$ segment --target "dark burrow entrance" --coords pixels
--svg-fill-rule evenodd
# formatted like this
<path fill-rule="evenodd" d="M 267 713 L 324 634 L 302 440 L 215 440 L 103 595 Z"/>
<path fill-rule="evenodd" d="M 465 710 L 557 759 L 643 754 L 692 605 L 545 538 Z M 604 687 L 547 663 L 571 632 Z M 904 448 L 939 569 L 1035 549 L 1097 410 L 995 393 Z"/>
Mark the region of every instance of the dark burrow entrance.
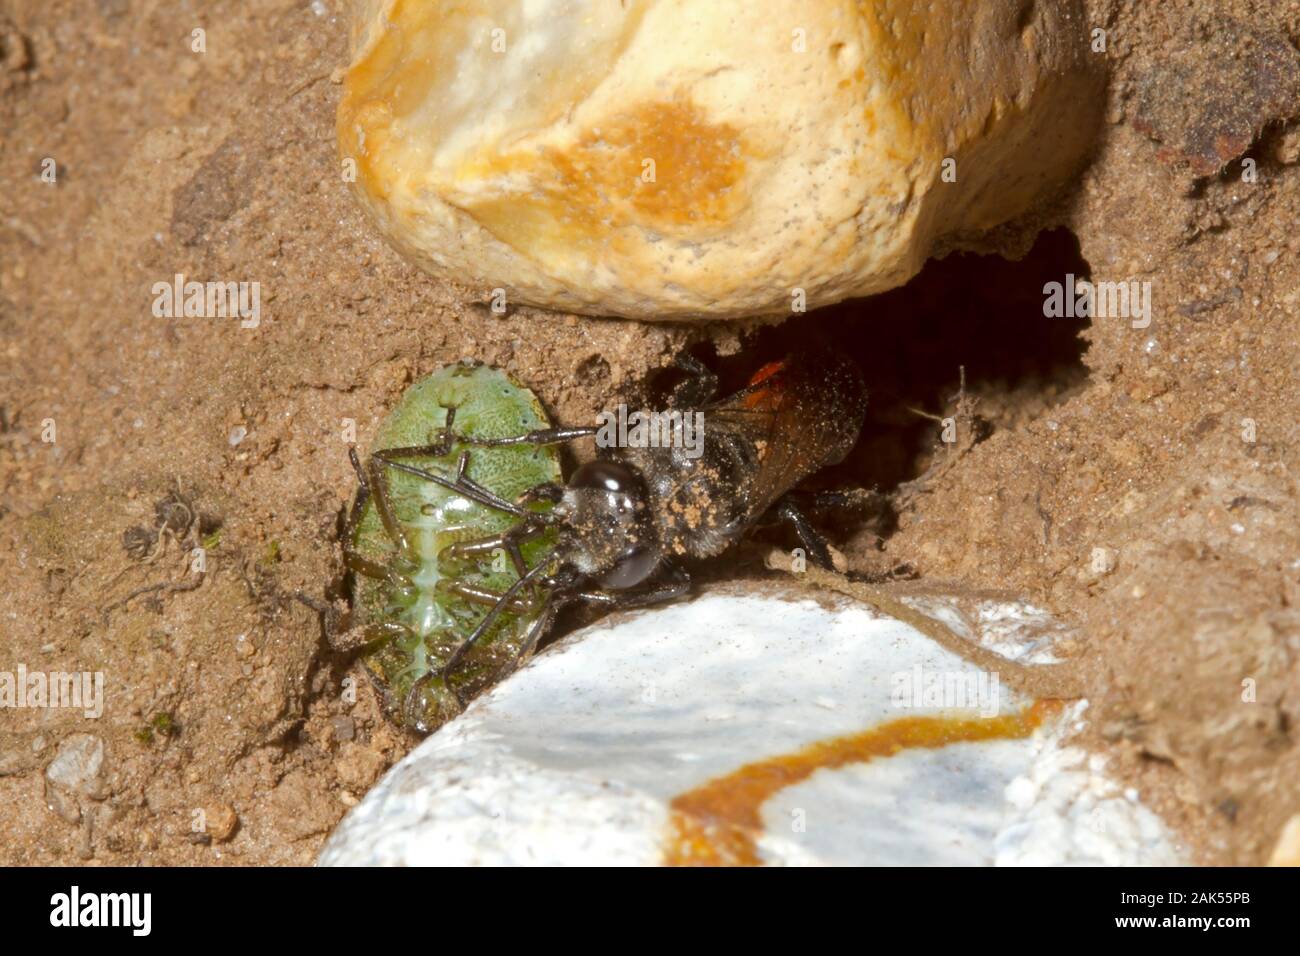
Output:
<path fill-rule="evenodd" d="M 907 285 L 883 294 L 819 310 L 757 332 L 735 356 L 719 358 L 708 344 L 695 351 L 698 357 L 719 372 L 723 394 L 743 386 L 754 370 L 818 339 L 851 356 L 863 370 L 870 398 L 862 436 L 847 461 L 816 476 L 815 486 L 869 488 L 887 496 L 924 473 L 943 444 L 943 419 L 957 412 L 964 370 L 964 392 L 973 411 L 970 439 L 978 442 L 1000 428 L 1017 427 L 1065 400 L 1087 380 L 1084 333 L 1089 320 L 1044 316 L 1044 284 L 1088 277 L 1090 271 L 1073 234 L 1063 229 L 1043 233 L 1025 258 L 1014 262 L 995 255 L 955 254 L 929 264 Z M 890 514 L 875 517 L 876 532 L 885 537 L 893 530 Z"/>

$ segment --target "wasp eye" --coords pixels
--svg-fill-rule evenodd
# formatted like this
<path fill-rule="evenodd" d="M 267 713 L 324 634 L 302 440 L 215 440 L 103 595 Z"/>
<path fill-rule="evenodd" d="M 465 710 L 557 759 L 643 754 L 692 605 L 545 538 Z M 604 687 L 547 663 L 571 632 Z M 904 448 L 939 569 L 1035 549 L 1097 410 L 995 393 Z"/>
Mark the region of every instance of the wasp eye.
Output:
<path fill-rule="evenodd" d="M 597 460 L 582 465 L 573 474 L 567 483 L 569 487 L 575 489 L 588 489 L 612 492 L 637 492 L 644 486 L 640 474 L 634 469 L 617 461 Z"/>
<path fill-rule="evenodd" d="M 636 547 L 620 556 L 614 565 L 599 577 L 600 584 L 604 587 L 614 589 L 622 589 L 634 587 L 647 579 L 659 566 L 659 558 L 652 549 L 644 547 Z"/>

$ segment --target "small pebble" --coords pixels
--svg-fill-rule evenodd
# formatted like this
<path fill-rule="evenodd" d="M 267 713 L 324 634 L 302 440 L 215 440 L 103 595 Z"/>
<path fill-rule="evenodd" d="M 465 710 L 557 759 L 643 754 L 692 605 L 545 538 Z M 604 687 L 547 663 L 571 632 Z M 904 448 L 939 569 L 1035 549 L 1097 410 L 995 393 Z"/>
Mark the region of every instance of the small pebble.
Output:
<path fill-rule="evenodd" d="M 99 793 L 99 781 L 104 759 L 104 745 L 101 738 L 88 734 L 72 734 L 61 742 L 55 757 L 46 769 L 45 775 L 48 782 L 73 792 L 89 796 Z"/>
<path fill-rule="evenodd" d="M 206 810 L 206 817 L 207 831 L 213 842 L 220 843 L 228 841 L 234 835 L 239 823 L 239 818 L 234 808 L 228 804 L 220 804 Z"/>
<path fill-rule="evenodd" d="M 343 741 L 350 741 L 354 739 L 355 735 L 355 720 L 350 716 L 335 716 L 331 722 L 334 736 L 336 740 Z"/>

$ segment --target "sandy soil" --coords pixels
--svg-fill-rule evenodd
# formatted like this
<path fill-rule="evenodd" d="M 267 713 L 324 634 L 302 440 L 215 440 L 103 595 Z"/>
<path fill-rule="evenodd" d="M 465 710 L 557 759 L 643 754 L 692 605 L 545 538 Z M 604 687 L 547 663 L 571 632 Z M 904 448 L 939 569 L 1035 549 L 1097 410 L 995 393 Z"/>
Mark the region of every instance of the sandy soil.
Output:
<path fill-rule="evenodd" d="M 692 347 L 735 379 L 787 342 L 792 328 L 649 326 L 519 310 L 500 318 L 482 307 L 482 292 L 435 284 L 402 261 L 365 225 L 340 176 L 332 123 L 347 33 L 340 0 L 162 3 L 155 0 L 0 0 L 0 580 L 0 669 L 104 672 L 108 705 L 99 721 L 63 708 L 0 711 L 0 863 L 307 863 L 331 826 L 412 743 L 388 726 L 360 672 L 326 652 L 318 617 L 291 596 L 340 594 L 339 516 L 355 487 L 346 456 L 350 420 L 363 448 L 382 414 L 412 379 L 465 356 L 505 367 L 536 389 L 560 420 L 580 421 L 641 387 L 680 347 Z M 1120 753 L 1120 769 L 1210 863 L 1261 863 L 1300 802 L 1300 612 L 1296 405 L 1300 334 L 1300 128 L 1286 120 L 1300 116 L 1300 5 L 1270 0 L 1170 0 L 1094 0 L 1089 20 L 1107 30 L 1110 95 L 1095 159 L 1073 192 L 989 242 L 1022 256 L 1040 228 L 1051 229 L 1020 262 L 950 256 L 896 294 L 791 320 L 840 339 L 867 367 L 874 405 L 859 451 L 828 480 L 875 485 L 892 500 L 887 521 L 841 521 L 836 538 L 858 573 L 1017 591 L 1082 627 L 1076 662 L 1086 677 L 1094 741 Z M 1153 283 L 1152 326 L 1043 319 L 1042 284 L 1070 272 Z M 262 283 L 262 323 L 253 330 L 233 319 L 155 318 L 151 287 L 175 276 Z M 70 795 L 46 786 L 44 769 L 71 733 L 94 735 L 105 748 L 99 779 Z M 958 418 L 958 442 L 947 444 L 924 414 Z M 208 549 L 204 573 L 190 569 L 195 546 Z M 190 50 L 196 27 L 206 29 L 206 53 Z"/>

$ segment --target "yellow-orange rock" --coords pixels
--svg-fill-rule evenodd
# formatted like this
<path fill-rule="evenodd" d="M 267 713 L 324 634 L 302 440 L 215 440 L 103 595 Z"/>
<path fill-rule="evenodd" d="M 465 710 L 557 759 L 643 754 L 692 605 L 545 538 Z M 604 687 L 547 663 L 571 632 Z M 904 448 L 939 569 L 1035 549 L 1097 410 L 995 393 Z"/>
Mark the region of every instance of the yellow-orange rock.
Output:
<path fill-rule="evenodd" d="M 1300 814 L 1296 814 L 1290 818 L 1284 826 L 1268 862 L 1268 866 L 1300 867 Z"/>
<path fill-rule="evenodd" d="M 1100 56 L 1092 53 L 1079 0 L 369 0 L 359 5 L 338 122 L 342 155 L 355 162 L 357 192 L 384 234 L 424 269 L 482 292 L 503 287 L 511 300 L 578 312 L 652 319 L 715 318 L 786 312 L 805 299 L 808 308 L 897 286 L 913 276 L 941 240 L 980 232 L 1019 214 L 1077 170 L 1090 141 L 1099 107 Z"/>

